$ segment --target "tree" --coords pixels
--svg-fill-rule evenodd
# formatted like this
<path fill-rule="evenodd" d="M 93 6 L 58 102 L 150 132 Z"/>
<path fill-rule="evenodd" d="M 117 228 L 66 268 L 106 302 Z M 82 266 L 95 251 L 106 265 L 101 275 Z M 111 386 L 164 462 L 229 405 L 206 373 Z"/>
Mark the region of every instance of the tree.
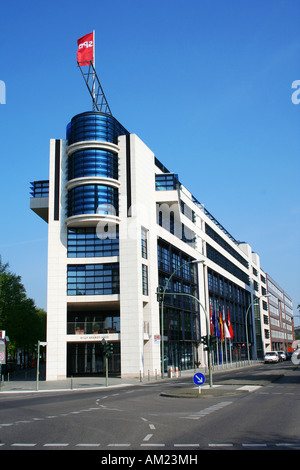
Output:
<path fill-rule="evenodd" d="M 8 264 L 3 264 L 0 256 L 0 329 L 6 331 L 6 335 L 9 337 L 9 352 L 15 354 L 18 349 L 29 351 L 33 351 L 35 346 L 39 340 L 45 340 L 46 332 L 46 312 L 36 307 L 33 300 L 27 297 L 25 288 L 21 281 L 21 277 L 9 271 Z"/>

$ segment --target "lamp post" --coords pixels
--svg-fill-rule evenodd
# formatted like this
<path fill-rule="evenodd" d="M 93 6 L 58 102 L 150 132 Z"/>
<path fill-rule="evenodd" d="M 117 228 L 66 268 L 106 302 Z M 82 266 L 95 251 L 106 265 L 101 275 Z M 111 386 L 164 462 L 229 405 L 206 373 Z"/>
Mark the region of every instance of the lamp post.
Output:
<path fill-rule="evenodd" d="M 213 386 L 212 375 L 211 358 L 210 337 L 210 322 L 208 314 L 206 310 L 198 298 L 197 298 L 191 294 L 183 293 L 167 293 L 170 295 L 181 295 L 190 297 L 197 301 L 202 308 L 205 314 L 206 318 L 207 338 L 207 342 L 208 348 L 207 353 L 208 351 L 208 358 L 209 378 L 209 384 L 211 389 Z"/>
<path fill-rule="evenodd" d="M 255 303 L 254 301 L 252 302 L 251 302 L 247 309 L 246 314 L 245 320 L 246 336 L 247 350 L 247 354 L 248 364 L 250 364 L 250 356 L 249 350 L 248 331 L 248 324 L 247 317 L 248 319 L 248 314 L 252 306 L 258 306 L 259 304 L 259 302 Z M 263 297 L 270 297 L 270 294 L 267 294 L 260 297 L 256 297 L 256 299 L 257 301 Z"/>
<path fill-rule="evenodd" d="M 184 265 L 191 264 L 204 263 L 204 260 L 198 259 L 194 260 L 192 260 L 184 263 L 175 269 L 171 275 L 168 279 L 165 286 L 160 294 L 161 294 L 160 303 L 161 301 L 161 372 L 162 380 L 164 377 L 164 309 L 164 297 L 166 293 L 166 290 L 170 281 L 176 272 L 181 269 Z"/>

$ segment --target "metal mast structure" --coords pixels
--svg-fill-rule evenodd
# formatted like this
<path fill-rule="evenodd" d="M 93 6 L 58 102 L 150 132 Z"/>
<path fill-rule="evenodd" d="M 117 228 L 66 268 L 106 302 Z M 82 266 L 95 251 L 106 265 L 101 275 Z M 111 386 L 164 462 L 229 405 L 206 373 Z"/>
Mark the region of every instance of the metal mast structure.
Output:
<path fill-rule="evenodd" d="M 111 111 L 104 93 L 95 69 L 95 31 L 93 31 L 93 60 L 86 61 L 82 62 L 76 61 L 79 67 L 87 87 L 92 98 L 93 104 L 93 109 L 106 114 L 112 115 Z M 86 66 L 85 70 L 82 69 Z"/>

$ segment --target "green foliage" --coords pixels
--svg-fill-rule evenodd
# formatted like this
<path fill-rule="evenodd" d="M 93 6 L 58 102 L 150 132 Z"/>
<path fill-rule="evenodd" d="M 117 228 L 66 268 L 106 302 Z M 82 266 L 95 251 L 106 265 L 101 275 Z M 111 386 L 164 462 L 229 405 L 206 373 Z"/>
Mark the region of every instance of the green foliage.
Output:
<path fill-rule="evenodd" d="M 9 271 L 8 264 L 3 264 L 0 256 L 0 329 L 5 330 L 10 342 L 8 348 L 10 353 L 15 352 L 18 348 L 32 350 L 39 340 L 46 340 L 46 312 L 36 307 L 33 300 L 27 297 L 25 289 L 21 281 L 21 277 Z"/>

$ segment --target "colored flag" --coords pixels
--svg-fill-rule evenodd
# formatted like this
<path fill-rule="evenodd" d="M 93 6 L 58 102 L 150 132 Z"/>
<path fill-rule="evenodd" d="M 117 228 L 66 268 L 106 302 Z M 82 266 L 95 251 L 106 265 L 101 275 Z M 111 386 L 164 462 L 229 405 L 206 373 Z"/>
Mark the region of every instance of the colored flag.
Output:
<path fill-rule="evenodd" d="M 233 331 L 230 320 L 229 309 L 228 307 L 227 311 L 228 317 L 228 327 L 231 339 L 233 339 L 234 334 Z"/>
<path fill-rule="evenodd" d="M 94 63 L 94 32 L 92 32 L 80 38 L 77 42 L 78 46 L 77 55 L 77 61 L 81 66 L 84 65 L 90 65 L 90 62 Z"/>
<path fill-rule="evenodd" d="M 215 312 L 213 314 L 213 321 L 215 330 L 215 334 L 219 339 L 220 337 L 220 332 L 218 326 L 217 316 Z"/>
<path fill-rule="evenodd" d="M 212 309 L 210 304 L 210 335 L 211 333 L 212 337 L 214 332 L 213 327 L 212 313 Z"/>
<path fill-rule="evenodd" d="M 226 323 L 225 312 L 225 308 L 223 305 L 223 326 L 225 339 L 229 339 L 230 338 L 230 334 Z"/>
<path fill-rule="evenodd" d="M 223 325 L 221 311 L 219 308 L 219 316 L 220 332 L 220 336 L 222 341 L 224 340 Z"/>

